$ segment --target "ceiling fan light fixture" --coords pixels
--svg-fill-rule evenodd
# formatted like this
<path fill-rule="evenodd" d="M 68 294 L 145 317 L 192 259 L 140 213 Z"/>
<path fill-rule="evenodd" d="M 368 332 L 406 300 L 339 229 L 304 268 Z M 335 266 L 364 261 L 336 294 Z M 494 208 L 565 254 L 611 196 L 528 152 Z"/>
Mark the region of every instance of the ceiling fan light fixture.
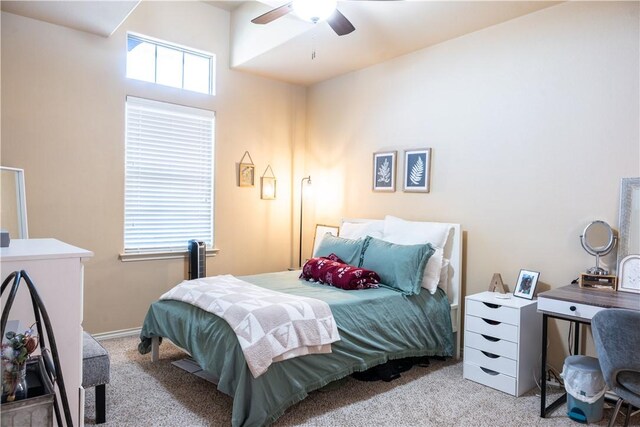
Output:
<path fill-rule="evenodd" d="M 302 19 L 316 24 L 319 21 L 323 21 L 327 19 L 333 14 L 337 7 L 337 0 L 293 0 L 292 7 L 296 15 Z"/>

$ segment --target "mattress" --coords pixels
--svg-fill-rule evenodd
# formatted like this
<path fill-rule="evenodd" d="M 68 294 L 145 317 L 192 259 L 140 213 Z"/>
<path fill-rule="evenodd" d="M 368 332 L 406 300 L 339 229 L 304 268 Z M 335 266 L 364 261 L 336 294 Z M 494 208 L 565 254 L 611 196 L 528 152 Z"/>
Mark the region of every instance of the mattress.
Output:
<path fill-rule="evenodd" d="M 440 289 L 433 295 L 423 289 L 419 295 L 408 296 L 386 287 L 353 291 L 347 291 L 325 285 L 307 282 L 298 278 L 299 270 L 239 277 L 247 282 L 277 291 L 323 300 L 330 305 L 341 339 L 332 344 L 332 353 L 308 355 L 275 363 L 264 374 L 255 379 L 250 373 L 235 334 L 223 319 L 184 302 L 167 300 L 154 302 L 149 309 L 142 328 L 140 349 L 143 353 L 149 351 L 151 337 L 165 337 L 188 351 L 199 365 L 217 379 L 217 389 L 233 398 L 232 423 L 234 427 L 268 425 L 281 416 L 288 407 L 303 399 L 312 391 L 355 372 L 363 371 L 392 359 L 419 356 L 451 356 L 455 350 L 450 315 L 450 307 L 446 294 Z"/>

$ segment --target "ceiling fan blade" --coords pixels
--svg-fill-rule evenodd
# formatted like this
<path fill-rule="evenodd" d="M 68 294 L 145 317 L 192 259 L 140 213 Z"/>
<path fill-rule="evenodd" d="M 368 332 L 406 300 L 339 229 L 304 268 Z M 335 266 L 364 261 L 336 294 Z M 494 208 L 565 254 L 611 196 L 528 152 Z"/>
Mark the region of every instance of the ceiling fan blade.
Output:
<path fill-rule="evenodd" d="M 252 23 L 257 24 L 266 24 L 271 22 L 291 12 L 292 10 L 292 1 L 284 5 L 267 12 L 251 20 Z"/>
<path fill-rule="evenodd" d="M 353 25 L 340 11 L 336 9 L 332 16 L 326 20 L 327 22 L 336 33 L 337 35 L 342 36 L 351 33 L 356 29 Z"/>

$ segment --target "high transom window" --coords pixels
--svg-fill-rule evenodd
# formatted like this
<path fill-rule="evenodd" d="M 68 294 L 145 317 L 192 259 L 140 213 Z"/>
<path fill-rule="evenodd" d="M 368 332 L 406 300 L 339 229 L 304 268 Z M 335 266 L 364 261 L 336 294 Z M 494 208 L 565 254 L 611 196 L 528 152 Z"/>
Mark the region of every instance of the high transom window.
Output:
<path fill-rule="evenodd" d="M 129 78 L 211 95 L 215 95 L 215 55 L 138 35 L 129 33 L 127 40 L 127 77 Z"/>

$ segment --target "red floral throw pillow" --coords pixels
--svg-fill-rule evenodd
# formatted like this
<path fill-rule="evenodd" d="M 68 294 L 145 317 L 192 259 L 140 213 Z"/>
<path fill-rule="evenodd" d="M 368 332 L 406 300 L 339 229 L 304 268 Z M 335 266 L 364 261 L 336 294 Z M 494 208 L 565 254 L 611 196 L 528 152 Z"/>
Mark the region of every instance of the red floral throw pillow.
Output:
<path fill-rule="evenodd" d="M 346 290 L 353 290 L 371 288 L 377 288 L 380 281 L 378 274 L 373 271 L 360 268 L 346 264 L 334 254 L 331 254 L 327 257 L 313 258 L 307 261 L 303 267 L 300 277 L 308 281 L 328 284 Z"/>

